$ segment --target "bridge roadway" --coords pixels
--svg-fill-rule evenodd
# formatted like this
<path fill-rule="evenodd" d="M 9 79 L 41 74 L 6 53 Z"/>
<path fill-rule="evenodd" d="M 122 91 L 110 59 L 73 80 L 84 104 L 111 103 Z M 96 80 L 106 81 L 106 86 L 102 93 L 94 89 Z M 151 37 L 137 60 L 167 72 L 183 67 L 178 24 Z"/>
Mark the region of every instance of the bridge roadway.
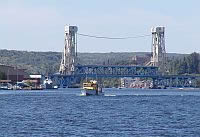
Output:
<path fill-rule="evenodd" d="M 137 78 L 135 77 L 142 78 L 152 78 L 155 82 L 153 83 L 157 84 L 161 84 L 162 85 L 167 83 L 167 85 L 175 85 L 183 83 L 186 83 L 188 86 L 189 81 L 190 81 L 196 78 L 192 76 L 180 75 L 182 76 L 174 75 L 159 75 L 158 71 L 158 67 L 140 66 L 134 66 L 114 65 L 76 65 L 75 68 L 74 72 L 70 75 L 62 75 L 58 73 L 55 74 L 51 76 L 51 79 L 59 86 L 70 86 L 76 83 L 82 78 L 87 78 L 85 77 L 92 78 L 119 78 L 128 77 Z M 179 82 L 179 81 L 183 81 L 184 82 Z"/>

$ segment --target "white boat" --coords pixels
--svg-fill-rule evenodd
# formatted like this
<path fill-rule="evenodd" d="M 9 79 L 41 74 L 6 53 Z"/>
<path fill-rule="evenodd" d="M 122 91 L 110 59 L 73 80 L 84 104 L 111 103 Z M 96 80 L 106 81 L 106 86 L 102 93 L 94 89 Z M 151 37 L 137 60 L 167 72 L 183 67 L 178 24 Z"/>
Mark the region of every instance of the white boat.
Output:
<path fill-rule="evenodd" d="M 43 82 L 43 88 L 46 89 L 58 89 L 58 86 L 54 85 L 53 86 L 53 81 L 49 78 L 47 77 Z"/>
<path fill-rule="evenodd" d="M 83 86 L 82 95 L 87 95 L 85 96 L 94 95 L 104 95 L 104 92 L 102 92 L 102 88 L 98 85 L 97 81 L 93 80 L 92 80 L 89 82 L 83 83 Z"/>
<path fill-rule="evenodd" d="M 0 86 L 0 90 L 11 90 L 12 89 L 12 85 L 9 83 L 1 83 Z"/>

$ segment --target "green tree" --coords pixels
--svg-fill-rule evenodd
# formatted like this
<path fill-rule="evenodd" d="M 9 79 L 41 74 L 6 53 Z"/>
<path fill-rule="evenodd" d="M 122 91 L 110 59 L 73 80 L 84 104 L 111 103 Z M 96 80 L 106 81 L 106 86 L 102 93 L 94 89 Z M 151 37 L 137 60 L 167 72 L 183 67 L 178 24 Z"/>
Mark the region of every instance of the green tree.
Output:
<path fill-rule="evenodd" d="M 5 80 L 6 78 L 6 77 L 5 73 L 1 72 L 0 73 L 0 80 Z"/>
<path fill-rule="evenodd" d="M 178 71 L 178 74 L 184 74 L 188 73 L 188 67 L 185 56 L 182 61 L 181 59 L 180 63 L 179 61 L 179 66 L 177 67 Z"/>
<path fill-rule="evenodd" d="M 191 54 L 186 57 L 179 59 L 172 59 L 170 63 L 169 64 L 169 68 L 170 74 L 199 74 L 200 72 L 200 55 L 197 53 L 195 52 Z"/>
<path fill-rule="evenodd" d="M 195 53 L 190 54 L 189 58 L 188 56 L 190 63 L 189 61 L 190 66 L 189 64 L 190 68 L 190 72 L 193 73 L 197 74 L 200 73 L 199 71 L 199 67 L 198 69 L 200 62 L 200 58 L 199 60 L 200 56 L 198 53 L 194 52 Z"/>

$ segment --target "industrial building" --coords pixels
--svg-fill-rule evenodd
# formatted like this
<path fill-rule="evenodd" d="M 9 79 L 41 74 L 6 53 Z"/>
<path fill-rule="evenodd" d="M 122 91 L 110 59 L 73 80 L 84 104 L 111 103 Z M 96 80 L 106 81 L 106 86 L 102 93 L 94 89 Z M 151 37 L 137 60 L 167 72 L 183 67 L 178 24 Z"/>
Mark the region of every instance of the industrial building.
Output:
<path fill-rule="evenodd" d="M 36 75 L 29 75 L 29 78 L 25 78 L 22 82 L 31 84 L 31 86 L 38 87 L 41 85 L 44 79 L 44 77 L 42 75 L 38 74 Z"/>
<path fill-rule="evenodd" d="M 5 79 L 3 79 L 11 82 L 9 83 L 14 83 L 23 81 L 24 79 L 29 77 L 27 73 L 26 74 L 25 69 L 21 69 L 16 67 L 8 66 L 9 65 L 0 64 L 0 72 L 4 74 L 5 74 Z"/>

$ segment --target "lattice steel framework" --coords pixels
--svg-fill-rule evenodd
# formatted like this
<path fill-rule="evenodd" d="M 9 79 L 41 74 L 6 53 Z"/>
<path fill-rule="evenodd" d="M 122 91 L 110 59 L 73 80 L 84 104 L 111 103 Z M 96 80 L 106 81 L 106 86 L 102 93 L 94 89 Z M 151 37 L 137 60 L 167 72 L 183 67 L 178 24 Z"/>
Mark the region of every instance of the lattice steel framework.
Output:
<path fill-rule="evenodd" d="M 95 76 L 102 77 L 152 77 L 157 75 L 157 72 L 158 68 L 156 67 L 137 66 L 117 66 L 113 65 L 109 66 L 99 65 L 78 65 L 80 66 L 76 66 L 75 73 L 75 75 L 82 77 L 86 77 L 84 76 L 91 77 L 97 77 Z"/>
<path fill-rule="evenodd" d="M 60 73 L 61 74 L 66 75 L 70 75 L 74 73 L 75 66 L 77 61 L 77 33 L 78 29 L 77 26 L 70 26 L 66 25 L 65 28 L 65 42 L 64 40 L 65 45 L 63 53 L 61 62 L 59 71 Z"/>
<path fill-rule="evenodd" d="M 165 27 L 154 27 L 151 29 L 152 35 L 152 55 L 151 60 L 149 66 L 154 66 L 159 67 L 160 72 L 165 73 L 166 71 L 166 58 L 165 41 Z"/>
<path fill-rule="evenodd" d="M 155 85 L 162 85 L 168 87 L 196 87 L 196 82 L 199 77 L 186 75 L 164 75 L 162 76 L 157 76 L 159 77 L 155 79 Z"/>
<path fill-rule="evenodd" d="M 60 74 L 60 73 L 52 75 L 51 78 L 57 85 L 61 86 L 69 86 L 75 83 L 76 83 L 77 79 L 89 77 L 92 78 L 114 78 L 133 77 L 144 77 L 155 78 L 157 77 L 158 67 L 154 67 L 138 66 L 119 66 L 111 65 L 113 66 L 97 65 L 76 65 L 73 74 L 71 75 Z"/>

